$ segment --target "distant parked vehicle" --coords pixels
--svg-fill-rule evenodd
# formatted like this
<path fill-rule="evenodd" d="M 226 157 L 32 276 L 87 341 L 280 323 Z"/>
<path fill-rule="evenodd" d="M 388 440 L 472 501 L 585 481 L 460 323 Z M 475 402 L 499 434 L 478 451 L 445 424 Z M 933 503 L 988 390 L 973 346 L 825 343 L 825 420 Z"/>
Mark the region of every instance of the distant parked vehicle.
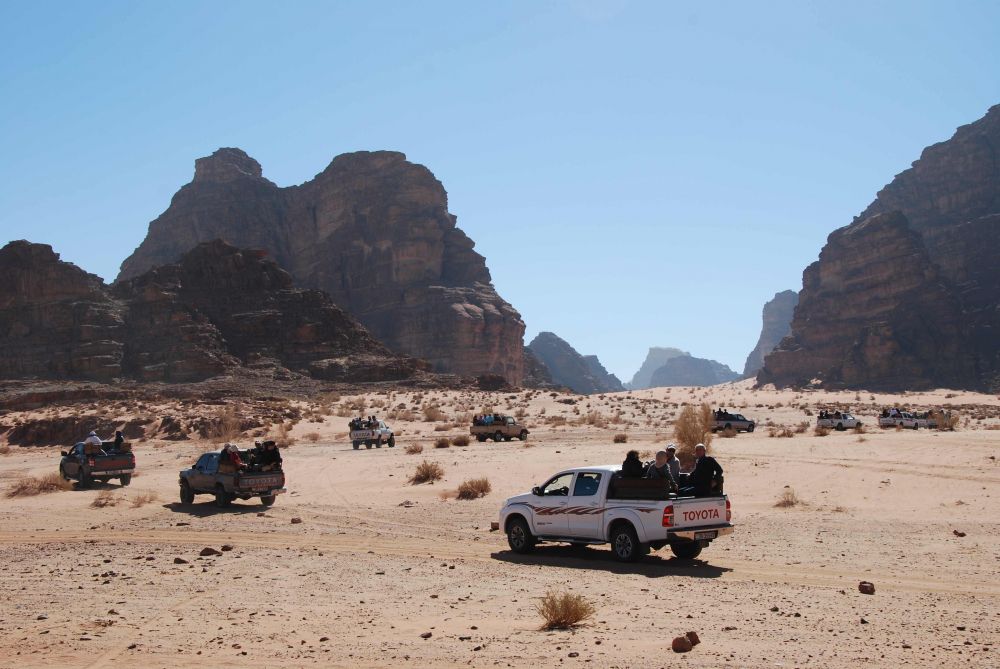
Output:
<path fill-rule="evenodd" d="M 745 417 L 741 414 L 733 414 L 723 409 L 719 409 L 713 412 L 714 420 L 711 430 L 714 432 L 728 430 L 733 430 L 737 432 L 753 432 L 755 428 L 755 422 Z"/>
<path fill-rule="evenodd" d="M 101 446 L 81 442 L 76 444 L 68 451 L 62 451 L 59 469 L 60 475 L 66 480 L 77 480 L 81 486 L 86 487 L 95 482 L 106 483 L 111 479 L 117 478 L 122 486 L 129 486 L 135 467 L 135 458 L 131 450 L 131 445 L 126 442 L 116 449 L 113 442 L 103 442 Z"/>
<path fill-rule="evenodd" d="M 843 413 L 837 412 L 836 414 L 823 416 L 817 419 L 817 427 L 833 429 L 840 431 L 862 427 L 862 422 L 849 413 Z"/>
<path fill-rule="evenodd" d="M 391 448 L 395 447 L 395 440 L 393 431 L 383 420 L 377 420 L 373 421 L 364 421 L 358 426 L 351 429 L 350 436 L 354 450 L 358 450 L 363 443 L 368 450 L 373 447 L 380 448 L 384 444 Z"/>
<path fill-rule="evenodd" d="M 921 426 L 920 421 L 912 413 L 905 411 L 894 411 L 879 417 L 879 426 L 883 428 L 894 427 L 898 427 L 906 429 L 917 429 Z M 928 426 L 929 422 L 924 419 L 924 427 Z"/>
<path fill-rule="evenodd" d="M 518 424 L 515 418 L 498 414 L 491 414 L 484 417 L 475 417 L 469 433 L 480 442 L 484 442 L 491 437 L 496 442 L 502 440 L 509 441 L 516 437 L 524 442 L 528 438 L 529 431 L 525 426 Z"/>

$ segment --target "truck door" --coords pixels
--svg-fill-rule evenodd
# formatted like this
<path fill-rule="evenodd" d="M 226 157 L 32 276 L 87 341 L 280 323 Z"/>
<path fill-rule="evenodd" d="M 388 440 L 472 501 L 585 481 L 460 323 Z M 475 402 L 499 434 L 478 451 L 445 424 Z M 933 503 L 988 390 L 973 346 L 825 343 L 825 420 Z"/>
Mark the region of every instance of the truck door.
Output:
<path fill-rule="evenodd" d="M 580 472 L 576 475 L 567 509 L 568 535 L 595 539 L 601 537 L 603 518 L 603 506 L 600 502 L 602 497 L 599 493 L 602 476 L 601 472 Z"/>
<path fill-rule="evenodd" d="M 569 497 L 574 475 L 571 471 L 554 477 L 541 487 L 541 497 L 538 504 L 534 508 L 535 533 L 540 535 L 559 536 L 568 536 L 568 522 L 567 509 L 569 505 Z"/>
<path fill-rule="evenodd" d="M 206 453 L 201 456 L 195 465 L 193 474 L 190 482 L 192 487 L 196 490 L 214 490 L 214 474 L 216 473 L 218 465 L 218 453 Z"/>
<path fill-rule="evenodd" d="M 78 443 L 69 451 L 69 455 L 64 464 L 64 469 L 67 475 L 74 477 L 79 476 L 80 466 L 83 456 L 83 444 Z"/>

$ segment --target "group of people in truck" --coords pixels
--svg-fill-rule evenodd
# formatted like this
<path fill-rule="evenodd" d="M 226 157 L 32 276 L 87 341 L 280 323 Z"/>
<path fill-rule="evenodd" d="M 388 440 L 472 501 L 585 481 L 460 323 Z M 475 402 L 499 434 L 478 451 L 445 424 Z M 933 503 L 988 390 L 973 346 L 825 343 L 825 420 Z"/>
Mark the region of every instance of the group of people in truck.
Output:
<path fill-rule="evenodd" d="M 832 412 L 825 410 L 821 410 L 818 415 L 818 419 L 840 419 L 846 416 L 850 412 L 842 412 L 838 410 Z"/>
<path fill-rule="evenodd" d="M 732 414 L 723 408 L 720 408 L 714 411 L 713 410 L 714 419 L 719 421 L 730 420 L 734 420 L 737 418 L 737 414 Z"/>
<path fill-rule="evenodd" d="M 255 442 L 254 448 L 246 452 L 246 461 L 241 454 L 239 449 L 235 444 L 226 443 L 221 451 L 220 464 L 220 470 L 227 469 L 234 471 L 264 472 L 282 469 L 282 458 L 276 444 L 272 439 L 262 442 Z"/>
<path fill-rule="evenodd" d="M 707 497 L 717 495 L 723 472 L 722 468 L 715 458 L 707 455 L 706 447 L 700 443 L 696 445 L 694 465 L 689 472 L 680 472 L 680 462 L 676 456 L 676 447 L 671 442 L 665 449 L 657 452 L 653 462 L 643 463 L 636 450 L 629 451 L 622 465 L 621 476 L 628 478 L 662 479 L 666 481 L 669 490 L 682 496 Z"/>
<path fill-rule="evenodd" d="M 96 431 L 90 431 L 88 435 L 83 441 L 85 448 L 85 453 L 90 454 L 104 454 L 120 452 L 124 449 L 125 439 L 123 433 L 116 430 L 114 440 L 103 441 L 96 433 Z"/>
<path fill-rule="evenodd" d="M 369 416 L 365 418 L 357 417 L 348 422 L 350 431 L 365 430 L 377 429 L 379 421 L 376 416 Z"/>
<path fill-rule="evenodd" d="M 487 426 L 495 424 L 503 424 L 505 420 L 505 416 L 501 414 L 492 413 L 494 414 L 475 415 L 473 418 L 473 426 Z"/>

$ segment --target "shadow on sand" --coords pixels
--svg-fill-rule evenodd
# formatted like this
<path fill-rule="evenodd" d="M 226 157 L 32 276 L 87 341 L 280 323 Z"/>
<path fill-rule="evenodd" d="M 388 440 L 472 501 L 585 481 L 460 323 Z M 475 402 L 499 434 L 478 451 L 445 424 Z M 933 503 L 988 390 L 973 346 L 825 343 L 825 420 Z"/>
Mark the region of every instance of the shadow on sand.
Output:
<path fill-rule="evenodd" d="M 690 560 L 682 560 L 675 557 L 666 558 L 653 553 L 634 563 L 623 563 L 615 561 L 610 551 L 586 546 L 545 545 L 537 547 L 531 554 L 519 554 L 509 550 L 491 553 L 492 559 L 518 564 L 583 569 L 600 570 L 618 574 L 629 574 L 655 578 L 675 576 L 699 578 L 718 578 L 732 569 L 712 565 L 700 559 Z"/>
<path fill-rule="evenodd" d="M 207 499 L 203 502 L 196 502 L 190 505 L 186 505 L 179 502 L 172 502 L 162 505 L 163 508 L 175 513 L 198 517 L 203 517 L 226 514 L 244 514 L 265 512 L 269 508 L 259 504 L 241 504 L 237 501 L 224 508 L 216 507 L 215 501 Z"/>

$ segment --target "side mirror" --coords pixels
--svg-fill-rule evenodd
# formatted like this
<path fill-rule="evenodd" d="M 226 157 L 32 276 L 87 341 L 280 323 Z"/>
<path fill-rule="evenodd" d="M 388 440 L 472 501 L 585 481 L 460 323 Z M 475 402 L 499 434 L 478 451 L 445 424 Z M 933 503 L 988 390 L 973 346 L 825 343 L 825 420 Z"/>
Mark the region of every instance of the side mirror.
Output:
<path fill-rule="evenodd" d="M 531 491 L 533 495 L 538 496 L 542 496 L 542 492 L 540 487 L 538 486 L 534 486 Z"/>
<path fill-rule="evenodd" d="M 68 456 L 68 452 L 66 451 L 61 451 L 61 455 L 64 456 Z"/>

